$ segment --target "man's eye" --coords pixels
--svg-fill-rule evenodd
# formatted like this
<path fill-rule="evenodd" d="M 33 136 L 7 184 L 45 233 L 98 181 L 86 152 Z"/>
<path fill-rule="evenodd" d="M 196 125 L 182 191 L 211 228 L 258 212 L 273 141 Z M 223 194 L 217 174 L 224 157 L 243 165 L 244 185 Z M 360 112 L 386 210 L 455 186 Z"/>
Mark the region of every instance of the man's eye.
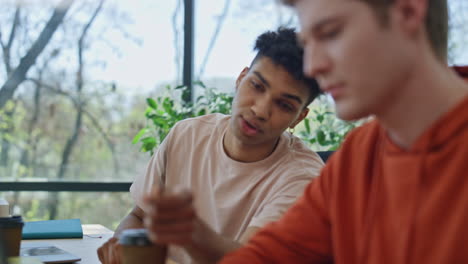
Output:
<path fill-rule="evenodd" d="M 319 33 L 319 38 L 325 40 L 333 39 L 333 38 L 337 37 L 341 30 L 337 27 L 332 27 L 334 28 L 330 28 L 326 29 Z"/>
<path fill-rule="evenodd" d="M 280 102 L 278 103 L 279 105 L 282 109 L 287 111 L 290 112 L 294 110 L 294 108 L 291 104 L 283 102 Z"/>
<path fill-rule="evenodd" d="M 255 81 L 251 81 L 252 86 L 257 90 L 262 90 L 262 86 L 256 82 Z"/>

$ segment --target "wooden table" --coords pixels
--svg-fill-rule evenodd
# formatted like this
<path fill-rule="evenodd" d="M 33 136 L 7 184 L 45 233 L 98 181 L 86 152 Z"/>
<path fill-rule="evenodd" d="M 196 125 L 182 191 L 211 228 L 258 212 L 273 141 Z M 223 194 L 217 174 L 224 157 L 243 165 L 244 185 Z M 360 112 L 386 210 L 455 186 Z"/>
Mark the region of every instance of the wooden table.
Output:
<path fill-rule="evenodd" d="M 112 231 L 101 225 L 94 225 L 83 225 L 83 232 L 84 234 L 83 239 L 57 239 L 35 240 L 24 240 L 20 243 L 25 244 L 33 242 L 46 242 L 52 244 L 69 252 L 81 258 L 82 260 L 74 263 L 89 264 L 100 264 L 97 254 L 97 249 L 109 239 L 113 236 L 113 231 Z"/>

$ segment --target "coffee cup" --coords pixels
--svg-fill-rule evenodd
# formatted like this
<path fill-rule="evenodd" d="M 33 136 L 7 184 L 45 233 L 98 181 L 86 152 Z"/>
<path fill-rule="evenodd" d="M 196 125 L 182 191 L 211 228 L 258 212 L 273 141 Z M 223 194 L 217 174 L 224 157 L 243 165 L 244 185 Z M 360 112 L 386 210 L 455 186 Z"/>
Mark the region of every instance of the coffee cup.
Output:
<path fill-rule="evenodd" d="M 19 256 L 21 240 L 22 236 L 22 229 L 24 225 L 23 220 L 21 216 L 13 216 L 9 217 L 0 217 L 0 233 L 1 233 L 5 243 L 5 247 L 7 256 L 11 257 L 15 256 Z"/>
<path fill-rule="evenodd" d="M 129 229 L 123 231 L 119 237 L 119 243 L 121 247 L 122 257 L 122 264 L 144 263 L 159 264 L 164 264 L 166 260 L 167 252 L 167 246 L 152 243 L 148 238 L 148 234 L 146 229 Z"/>

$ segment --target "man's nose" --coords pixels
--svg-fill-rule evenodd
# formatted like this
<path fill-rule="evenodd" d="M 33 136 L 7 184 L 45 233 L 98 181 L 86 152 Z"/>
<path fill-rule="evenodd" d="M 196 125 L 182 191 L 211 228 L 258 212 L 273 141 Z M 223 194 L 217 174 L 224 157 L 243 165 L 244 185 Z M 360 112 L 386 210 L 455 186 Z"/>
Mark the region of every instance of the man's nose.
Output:
<path fill-rule="evenodd" d="M 303 71 L 305 75 L 312 78 L 316 78 L 326 73 L 330 69 L 331 65 L 331 61 L 329 57 L 322 49 L 313 45 L 309 45 L 304 48 Z"/>
<path fill-rule="evenodd" d="M 256 99 L 252 107 L 252 110 L 256 118 L 261 119 L 259 120 L 265 121 L 269 119 L 270 118 L 272 109 L 271 108 L 271 104 L 270 99 L 266 96 L 261 96 L 263 97 Z"/>

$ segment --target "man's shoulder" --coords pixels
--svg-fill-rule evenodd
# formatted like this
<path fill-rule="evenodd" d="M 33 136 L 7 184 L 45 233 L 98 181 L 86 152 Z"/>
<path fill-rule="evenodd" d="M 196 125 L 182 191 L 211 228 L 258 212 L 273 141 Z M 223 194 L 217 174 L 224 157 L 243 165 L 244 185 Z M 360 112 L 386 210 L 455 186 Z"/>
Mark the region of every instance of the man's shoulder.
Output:
<path fill-rule="evenodd" d="M 372 157 L 384 130 L 380 124 L 377 120 L 372 120 L 354 129 L 347 134 L 344 141 L 340 147 L 327 163 L 337 164 L 347 164 L 364 161 L 368 160 Z M 337 163 L 334 160 L 341 160 Z"/>
<path fill-rule="evenodd" d="M 188 149 L 194 149 L 201 150 L 201 148 L 206 149 L 214 147 L 219 140 L 221 140 L 228 123 L 230 116 L 219 114 L 210 114 L 207 115 L 181 120 L 174 125 L 170 132 L 170 136 L 168 136 L 168 149 L 173 152 L 184 152 L 189 153 Z"/>
<path fill-rule="evenodd" d="M 287 147 L 285 151 L 285 154 L 289 152 L 293 156 L 301 156 L 304 158 L 310 157 L 315 158 L 319 158 L 318 154 L 305 144 L 303 140 L 298 137 L 294 135 L 290 135 L 287 131 L 282 135 L 283 139 L 287 141 Z"/>
<path fill-rule="evenodd" d="M 344 144 L 349 143 L 347 144 L 359 143 L 360 145 L 365 144 L 373 144 L 377 137 L 381 132 L 382 128 L 378 120 L 374 119 L 367 122 L 360 126 L 355 128 L 348 133 L 345 138 Z"/>
<path fill-rule="evenodd" d="M 280 174 L 285 174 L 290 176 L 284 177 L 285 179 L 295 174 L 303 175 L 309 177 L 313 177 L 318 176 L 320 171 L 324 164 L 322 160 L 319 155 L 310 148 L 299 138 L 286 132 L 282 136 L 282 138 L 285 142 L 283 146 L 278 150 L 282 153 L 276 161 L 274 166 L 277 167 L 277 172 Z"/>

